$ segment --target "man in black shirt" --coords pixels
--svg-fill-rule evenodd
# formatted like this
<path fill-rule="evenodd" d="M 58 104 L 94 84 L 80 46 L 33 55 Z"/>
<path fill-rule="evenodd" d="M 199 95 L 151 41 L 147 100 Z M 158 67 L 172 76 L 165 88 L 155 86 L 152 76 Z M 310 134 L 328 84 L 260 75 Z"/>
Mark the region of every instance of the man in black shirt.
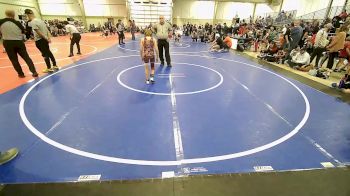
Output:
<path fill-rule="evenodd" d="M 288 49 L 288 51 L 290 47 L 290 43 L 291 39 L 290 37 L 291 29 L 290 31 L 291 26 L 288 26 L 286 30 L 286 33 L 284 35 L 284 43 L 283 47 L 284 49 Z"/>

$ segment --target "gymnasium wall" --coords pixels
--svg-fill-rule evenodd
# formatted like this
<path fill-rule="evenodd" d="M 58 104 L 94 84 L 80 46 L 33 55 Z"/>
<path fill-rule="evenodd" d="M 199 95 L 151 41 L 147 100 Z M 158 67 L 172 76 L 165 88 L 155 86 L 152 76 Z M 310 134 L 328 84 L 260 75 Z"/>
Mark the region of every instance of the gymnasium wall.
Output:
<path fill-rule="evenodd" d="M 297 10 L 297 16 L 301 16 L 312 12 L 327 8 L 329 4 L 330 0 L 284 0 L 284 2 L 282 6 L 282 10 L 288 11 L 289 10 Z M 345 2 L 345 0 L 333 0 L 332 6 L 343 6 Z"/>
<path fill-rule="evenodd" d="M 115 17 L 127 17 L 127 9 L 125 1 L 126 0 L 84 0 L 84 4 L 85 12 L 86 16 L 91 16 L 110 17 L 108 16 Z"/>
<path fill-rule="evenodd" d="M 84 0 L 84 5 L 87 23 L 88 25 L 93 24 L 98 25 L 99 22 L 102 25 L 109 20 L 107 19 L 109 18 L 113 18 L 114 22 L 114 24 L 116 24 L 118 19 L 123 19 L 125 25 L 128 13 L 126 4 L 124 0 Z"/>
<path fill-rule="evenodd" d="M 36 0 L 0 0 L 0 18 L 4 18 L 5 16 L 5 10 L 10 9 L 15 10 L 17 16 L 16 18 L 18 21 L 18 15 L 23 15 L 25 9 L 32 9 L 35 14 L 40 17 L 40 16 L 36 2 Z"/>
<path fill-rule="evenodd" d="M 232 20 L 236 15 L 242 19 L 249 19 L 250 16 L 253 16 L 254 7 L 254 3 L 230 2 L 224 2 L 220 1 L 216 3 L 216 5 L 214 1 L 205 1 L 183 0 L 176 0 L 173 7 L 173 22 L 180 25 L 184 24 L 188 22 L 199 24 L 205 24 L 206 22 L 213 23 L 224 23 L 231 24 Z M 257 3 L 256 6 L 256 14 L 263 14 L 275 11 L 279 12 L 279 6 L 272 6 L 268 4 L 264 3 Z M 215 14 L 215 8 L 217 9 Z"/>
<path fill-rule="evenodd" d="M 44 16 L 65 16 L 66 19 L 67 17 L 68 16 L 80 16 L 82 15 L 79 4 L 78 4 L 76 0 L 38 0 L 38 3 L 40 7 L 41 13 Z"/>
<path fill-rule="evenodd" d="M 213 1 L 205 1 L 181 0 L 177 0 L 173 5 L 173 19 L 180 18 L 188 20 L 195 20 L 212 21 L 214 17 L 214 12 L 215 2 Z"/>
<path fill-rule="evenodd" d="M 277 11 L 276 12 L 280 11 L 278 10 L 273 10 L 272 6 L 268 4 L 257 4 L 255 14 L 256 17 L 260 16 L 265 17 L 266 13 L 269 13 Z"/>
<path fill-rule="evenodd" d="M 110 18 L 114 18 L 115 23 L 119 18 L 123 19 L 127 19 L 127 8 L 125 0 L 84 0 L 82 5 L 79 4 L 79 0 L 39 0 L 39 5 L 44 19 L 50 20 L 54 19 L 65 20 L 69 16 L 73 17 L 74 19 L 79 20 L 83 18 L 80 5 L 81 6 L 84 6 L 87 23 L 87 25 L 93 24 L 97 25 L 99 22 L 103 24 Z"/>
<path fill-rule="evenodd" d="M 228 2 L 219 2 L 217 6 L 217 10 L 216 14 L 215 19 L 222 20 L 232 20 L 236 15 L 243 19 L 246 19 L 253 15 L 254 8 L 254 4 L 252 3 L 229 2 Z"/>

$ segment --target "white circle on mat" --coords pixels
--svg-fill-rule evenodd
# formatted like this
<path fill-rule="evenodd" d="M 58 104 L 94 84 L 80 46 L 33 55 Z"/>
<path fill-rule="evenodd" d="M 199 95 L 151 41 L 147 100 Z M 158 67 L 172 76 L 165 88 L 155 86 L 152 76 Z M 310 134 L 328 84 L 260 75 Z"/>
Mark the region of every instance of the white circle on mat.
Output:
<path fill-rule="evenodd" d="M 172 166 L 186 164 L 213 162 L 231 159 L 245 156 L 257 153 L 271 148 L 275 146 L 284 142 L 292 137 L 297 134 L 307 121 L 309 117 L 310 113 L 310 104 L 308 99 L 301 89 L 293 83 L 287 79 L 273 72 L 263 68 L 250 64 L 234 60 L 200 55 L 196 55 L 176 54 L 178 56 L 192 56 L 204 58 L 215 59 L 227 61 L 234 62 L 259 69 L 267 72 L 271 74 L 280 78 L 288 83 L 293 87 L 300 93 L 304 100 L 305 104 L 305 111 L 304 115 L 302 119 L 296 127 L 291 131 L 287 134 L 267 144 L 251 149 L 235 153 L 227 154 L 223 155 L 199 158 L 195 158 L 179 160 L 169 161 L 146 160 L 128 159 L 116 157 L 107 156 L 93 153 L 73 148 L 66 145 L 60 143 L 49 138 L 44 134 L 34 127 L 28 119 L 25 112 L 24 107 L 26 99 L 32 90 L 42 82 L 51 77 L 61 72 L 83 65 L 91 63 L 114 59 L 122 58 L 135 57 L 139 57 L 139 55 L 136 55 L 113 57 L 95 60 L 78 64 L 61 70 L 45 77 L 40 80 L 32 85 L 24 94 L 20 101 L 19 108 L 20 116 L 23 122 L 29 130 L 43 141 L 50 145 L 70 153 L 89 158 L 110 162 L 126 164 L 142 165 L 159 166 Z"/>
<path fill-rule="evenodd" d="M 171 47 L 178 48 L 189 48 L 190 46 L 190 44 L 180 43 L 171 42 L 170 45 Z"/>
<path fill-rule="evenodd" d="M 175 66 L 175 64 L 181 64 L 193 66 L 198 67 L 209 70 L 215 73 L 220 77 L 220 81 L 211 87 L 204 89 L 194 91 L 186 92 L 178 92 L 172 94 L 174 95 L 188 95 L 206 92 L 214 89 L 221 85 L 223 82 L 223 76 L 217 71 L 213 69 L 200 65 L 193 64 L 187 63 L 177 63 L 173 62 Z M 117 80 L 120 85 L 130 90 L 141 93 L 155 95 L 168 96 L 173 95 L 169 92 L 170 93 L 163 93 L 146 91 L 133 88 L 122 82 L 121 77 L 124 73 L 132 69 L 139 68 L 137 67 L 142 67 L 145 65 L 138 65 L 126 69 L 120 72 L 117 77 Z"/>

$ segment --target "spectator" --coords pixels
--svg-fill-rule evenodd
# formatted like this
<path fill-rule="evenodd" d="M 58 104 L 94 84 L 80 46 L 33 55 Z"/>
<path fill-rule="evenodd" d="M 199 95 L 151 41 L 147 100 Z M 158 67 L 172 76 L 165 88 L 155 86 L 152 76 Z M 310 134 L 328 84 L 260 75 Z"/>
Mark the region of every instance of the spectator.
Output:
<path fill-rule="evenodd" d="M 332 39 L 331 43 L 326 47 L 329 52 L 329 57 L 327 67 L 328 69 L 332 69 L 334 62 L 334 58 L 337 57 L 338 53 L 338 51 L 344 48 L 345 41 L 346 35 L 347 30 L 348 32 L 348 27 L 344 26 L 343 25 Z"/>
<path fill-rule="evenodd" d="M 326 51 L 326 47 L 328 44 L 329 43 L 328 38 L 328 33 L 331 28 L 332 28 L 332 24 L 330 23 L 329 23 L 325 25 L 323 29 L 319 30 L 317 34 L 316 35 L 313 52 L 311 55 L 311 57 L 310 61 L 311 63 L 316 56 L 316 62 L 315 67 L 318 67 L 319 65 L 319 61 L 322 56 L 322 53 Z"/>
<path fill-rule="evenodd" d="M 289 51 L 290 47 L 291 38 L 290 36 L 291 32 L 290 28 L 293 26 L 289 27 L 288 28 L 287 26 L 286 31 L 284 34 L 284 43 L 283 47 L 284 49 L 288 49 Z M 294 27 L 294 24 L 293 25 Z"/>
<path fill-rule="evenodd" d="M 132 35 L 132 40 L 136 40 L 135 35 L 136 29 L 136 25 L 134 20 L 130 21 L 132 20 L 129 20 L 130 26 L 130 31 Z"/>
<path fill-rule="evenodd" d="M 191 35 L 193 42 L 197 42 L 198 40 L 198 35 L 196 30 L 193 30 Z"/>
<path fill-rule="evenodd" d="M 342 11 L 338 16 L 342 19 L 340 20 L 345 20 L 348 16 L 348 15 L 345 9 L 343 10 Z"/>
<path fill-rule="evenodd" d="M 301 67 L 305 65 L 309 65 L 310 63 L 310 55 L 307 53 L 305 48 L 301 48 L 299 53 L 297 53 L 294 57 L 293 55 L 292 59 L 288 61 L 288 65 L 291 67 L 297 67 L 295 66 Z"/>
<path fill-rule="evenodd" d="M 303 30 L 301 26 L 300 25 L 300 21 L 296 21 L 293 28 L 291 28 L 291 39 L 290 50 L 292 50 L 296 48 L 299 42 L 303 35 Z"/>
<path fill-rule="evenodd" d="M 350 56 L 350 37 L 347 37 L 346 40 L 344 47 L 344 49 L 340 50 L 339 55 L 339 61 L 334 71 L 337 72 L 339 72 L 343 70 L 345 71 L 345 67 L 349 67 L 350 63 L 349 64 Z M 347 63 L 344 63 L 344 62 L 347 58 Z"/>
<path fill-rule="evenodd" d="M 201 40 L 201 42 L 204 42 L 204 38 L 205 34 L 204 36 L 205 33 L 203 28 L 201 27 L 203 26 L 199 26 L 198 31 L 198 36 Z"/>

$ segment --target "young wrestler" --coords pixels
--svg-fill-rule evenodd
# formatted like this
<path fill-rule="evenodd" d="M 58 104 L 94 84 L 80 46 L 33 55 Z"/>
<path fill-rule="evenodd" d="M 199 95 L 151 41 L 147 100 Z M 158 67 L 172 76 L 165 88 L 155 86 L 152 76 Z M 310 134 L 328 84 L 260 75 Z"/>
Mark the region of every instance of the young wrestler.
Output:
<path fill-rule="evenodd" d="M 154 67 L 155 59 L 157 63 L 159 60 L 159 54 L 156 40 L 152 38 L 152 31 L 148 29 L 146 30 L 145 31 L 145 35 L 144 39 L 141 39 L 140 47 L 140 51 L 141 57 L 143 61 L 145 64 L 145 68 L 146 84 L 154 83 L 154 75 L 155 71 Z M 149 74 L 149 62 L 151 66 L 151 74 Z"/>

